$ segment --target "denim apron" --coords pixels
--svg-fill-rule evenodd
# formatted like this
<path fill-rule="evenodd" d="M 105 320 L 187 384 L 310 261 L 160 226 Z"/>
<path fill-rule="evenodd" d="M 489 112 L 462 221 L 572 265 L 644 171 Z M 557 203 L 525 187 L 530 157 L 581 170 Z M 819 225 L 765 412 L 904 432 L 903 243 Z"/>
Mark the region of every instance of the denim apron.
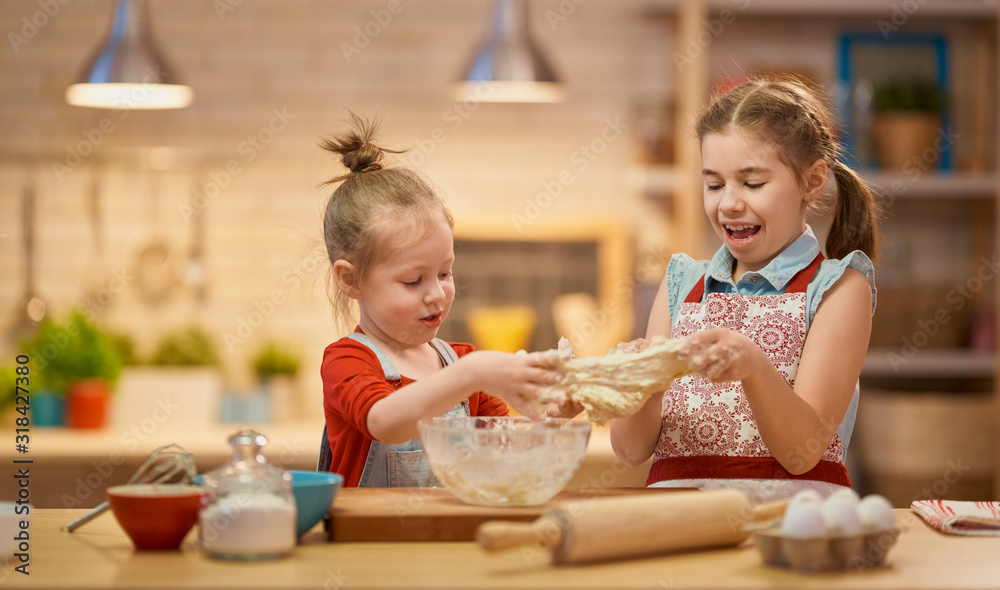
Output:
<path fill-rule="evenodd" d="M 371 444 L 359 482 L 357 487 L 441 487 L 440 483 L 431 471 L 418 436 L 403 443 L 391 444 L 373 440 Z M 381 365 L 386 381 L 399 383 L 401 377 L 389 358 L 371 339 L 364 334 L 356 332 L 347 336 L 366 346 L 374 352 Z M 458 357 L 448 343 L 435 337 L 430 343 L 437 353 L 443 367 L 458 361 Z M 468 416 L 471 414 L 467 398 L 442 415 L 448 417 Z"/>

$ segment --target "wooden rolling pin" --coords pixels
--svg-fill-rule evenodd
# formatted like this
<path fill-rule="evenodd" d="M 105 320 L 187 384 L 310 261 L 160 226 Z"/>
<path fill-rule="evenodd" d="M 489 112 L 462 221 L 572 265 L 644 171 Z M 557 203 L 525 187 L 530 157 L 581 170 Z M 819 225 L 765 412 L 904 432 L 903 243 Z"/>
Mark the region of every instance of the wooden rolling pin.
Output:
<path fill-rule="evenodd" d="M 749 537 L 748 524 L 782 516 L 788 500 L 753 506 L 745 494 L 736 490 L 701 491 L 669 492 L 626 497 L 604 498 L 553 505 L 533 522 L 489 521 L 483 523 L 476 529 L 476 540 L 488 553 L 525 545 L 550 550 L 554 564 L 577 564 L 712 547 L 735 546 Z"/>

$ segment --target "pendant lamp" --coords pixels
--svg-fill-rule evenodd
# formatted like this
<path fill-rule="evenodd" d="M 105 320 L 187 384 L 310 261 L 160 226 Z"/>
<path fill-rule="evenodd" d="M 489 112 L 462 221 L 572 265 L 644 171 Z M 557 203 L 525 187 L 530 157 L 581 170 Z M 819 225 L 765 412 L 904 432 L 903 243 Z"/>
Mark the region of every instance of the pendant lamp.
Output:
<path fill-rule="evenodd" d="M 482 47 L 478 50 L 462 81 L 456 89 L 456 99 L 473 99 L 492 102 L 558 102 L 563 100 L 563 90 L 550 64 L 535 42 L 530 33 L 526 0 L 495 0 L 491 16 L 489 35 Z"/>
<path fill-rule="evenodd" d="M 77 82 L 68 88 L 65 95 L 68 103 L 75 106 L 122 109 L 169 109 L 186 107 L 192 102 L 193 92 L 189 86 L 178 83 L 173 69 L 166 64 L 151 38 L 147 7 L 144 0 L 117 0 L 110 33 L 105 43 L 90 60 Z"/>

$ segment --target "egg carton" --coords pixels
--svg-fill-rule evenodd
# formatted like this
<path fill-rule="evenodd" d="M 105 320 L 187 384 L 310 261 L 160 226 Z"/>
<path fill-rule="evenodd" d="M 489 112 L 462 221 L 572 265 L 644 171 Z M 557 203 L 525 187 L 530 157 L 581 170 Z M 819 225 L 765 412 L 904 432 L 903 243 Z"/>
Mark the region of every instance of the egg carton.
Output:
<path fill-rule="evenodd" d="M 809 573 L 832 571 L 859 570 L 883 565 L 889 551 L 895 543 L 901 530 L 897 527 L 884 530 L 868 530 L 856 535 L 832 534 L 820 537 L 790 537 L 781 535 L 781 521 L 779 520 L 751 531 L 754 541 L 760 551 L 764 564 Z"/>

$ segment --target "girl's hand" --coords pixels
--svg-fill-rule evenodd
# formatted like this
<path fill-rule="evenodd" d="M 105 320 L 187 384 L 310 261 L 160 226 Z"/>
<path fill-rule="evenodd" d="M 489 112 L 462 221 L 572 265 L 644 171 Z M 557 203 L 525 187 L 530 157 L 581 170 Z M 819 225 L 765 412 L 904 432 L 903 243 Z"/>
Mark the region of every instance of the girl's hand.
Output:
<path fill-rule="evenodd" d="M 550 402 L 545 409 L 545 416 L 551 418 L 573 418 L 583 412 L 585 408 L 580 404 L 574 400 L 570 399 L 565 399 L 560 402 Z"/>
<path fill-rule="evenodd" d="M 681 359 L 687 362 L 692 369 L 704 375 L 709 381 L 719 382 L 743 380 L 754 374 L 757 369 L 760 358 L 764 353 L 753 341 L 739 332 L 723 328 L 710 328 L 690 335 L 684 340 L 678 353 Z"/>
<path fill-rule="evenodd" d="M 559 356 L 551 352 L 519 353 L 479 350 L 464 356 L 459 362 L 467 366 L 474 384 L 474 388 L 500 398 L 510 404 L 519 412 L 533 419 L 540 418 L 545 408 L 540 398 L 548 386 L 555 384 L 560 379 L 561 373 L 558 368 Z"/>

